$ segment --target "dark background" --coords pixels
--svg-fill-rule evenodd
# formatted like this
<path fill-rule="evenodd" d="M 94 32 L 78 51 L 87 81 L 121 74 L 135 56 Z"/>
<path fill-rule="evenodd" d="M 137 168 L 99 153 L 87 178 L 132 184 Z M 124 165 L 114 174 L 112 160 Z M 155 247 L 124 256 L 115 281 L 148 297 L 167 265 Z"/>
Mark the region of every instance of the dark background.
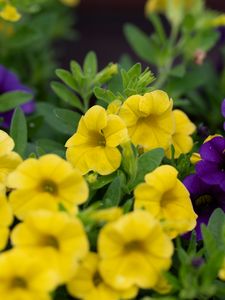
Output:
<path fill-rule="evenodd" d="M 130 22 L 136 25 L 147 33 L 151 33 L 152 29 L 151 24 L 146 19 L 144 15 L 144 6 L 147 0 L 81 0 L 80 5 L 76 8 L 74 13 L 76 20 L 75 28 L 80 34 L 78 40 L 62 43 L 60 47 L 62 66 L 68 68 L 70 60 L 74 59 L 81 63 L 84 57 L 88 51 L 93 50 L 96 52 L 99 60 L 99 66 L 102 67 L 111 62 L 117 62 L 123 53 L 129 53 L 135 61 L 139 61 L 127 43 L 123 33 L 123 26 L 126 22 Z M 208 7 L 221 12 L 225 12 L 225 0 L 208 0 L 206 2 Z"/>

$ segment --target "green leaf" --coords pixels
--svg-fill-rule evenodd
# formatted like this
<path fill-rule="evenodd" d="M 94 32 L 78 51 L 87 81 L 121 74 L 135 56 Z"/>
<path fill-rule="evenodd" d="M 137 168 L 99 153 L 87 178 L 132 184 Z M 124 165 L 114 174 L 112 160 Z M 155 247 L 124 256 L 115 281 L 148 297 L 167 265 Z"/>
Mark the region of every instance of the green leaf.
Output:
<path fill-rule="evenodd" d="M 32 99 L 33 95 L 29 93 L 20 91 L 16 91 L 12 92 L 8 92 L 1 95 L 0 96 L 0 112 L 5 112 L 15 108 L 16 107 L 22 104 L 27 102 Z"/>
<path fill-rule="evenodd" d="M 79 98 L 71 91 L 64 85 L 58 82 L 53 82 L 52 81 L 51 86 L 53 90 L 59 98 L 63 100 L 65 102 L 82 111 L 83 111 L 83 108 Z"/>
<path fill-rule="evenodd" d="M 97 178 L 97 181 L 90 184 L 90 188 L 93 190 L 97 190 L 112 182 L 113 180 L 117 175 L 117 173 L 115 172 L 113 173 L 105 176 L 101 176 Z"/>
<path fill-rule="evenodd" d="M 62 157 L 65 157 L 65 147 L 61 144 L 52 140 L 48 139 L 40 139 L 35 142 L 36 146 L 41 149 L 46 153 L 54 153 Z"/>
<path fill-rule="evenodd" d="M 104 89 L 99 87 L 97 87 L 94 89 L 94 93 L 97 99 L 101 100 L 108 104 L 109 104 L 114 100 L 116 99 L 116 96 L 109 90 Z"/>
<path fill-rule="evenodd" d="M 81 116 L 79 113 L 71 111 L 72 110 L 57 108 L 53 110 L 57 118 L 59 118 L 68 129 L 68 133 L 69 133 L 73 134 L 76 130 Z"/>
<path fill-rule="evenodd" d="M 159 166 L 164 156 L 164 150 L 160 148 L 156 148 L 158 149 L 154 149 L 143 154 L 138 158 L 137 175 L 135 179 L 130 188 L 131 189 L 141 182 L 144 182 L 144 176 L 148 173 L 154 170 L 155 168 Z"/>
<path fill-rule="evenodd" d="M 113 179 L 113 180 L 109 186 L 103 198 L 103 202 L 105 207 L 109 207 L 118 206 L 121 199 L 121 178 L 122 177 L 118 176 L 117 177 Z"/>
<path fill-rule="evenodd" d="M 124 32 L 127 39 L 132 48 L 140 58 L 150 63 L 156 64 L 157 50 L 154 44 L 153 45 L 153 40 L 147 35 L 143 32 L 137 27 L 131 24 L 126 24 L 124 28 Z"/>
<path fill-rule="evenodd" d="M 225 224 L 225 215 L 222 209 L 218 208 L 217 208 L 210 217 L 209 222 L 207 227 L 210 232 L 218 243 L 221 243 L 222 239 L 222 233 L 223 227 Z"/>
<path fill-rule="evenodd" d="M 209 230 L 205 225 L 206 224 L 202 224 L 201 226 L 201 230 L 203 238 L 205 248 L 206 252 L 206 256 L 207 254 L 208 256 L 216 250 L 217 248 L 216 240 L 214 238 L 212 234 Z"/>
<path fill-rule="evenodd" d="M 15 143 L 14 151 L 18 153 L 22 156 L 23 156 L 26 149 L 27 143 L 27 126 L 26 119 L 22 110 L 19 107 L 15 109 L 12 120 L 10 130 L 10 134 L 13 139 Z"/>
<path fill-rule="evenodd" d="M 74 79 L 78 82 L 79 86 L 81 85 L 84 78 L 84 75 L 82 70 L 79 64 L 75 61 L 71 61 L 70 68 L 73 75 Z"/>
<path fill-rule="evenodd" d="M 69 87 L 78 92 L 79 91 L 78 86 L 76 82 L 71 73 L 66 70 L 62 69 L 57 69 L 56 71 L 56 75 Z"/>
<path fill-rule="evenodd" d="M 91 52 L 88 53 L 85 58 L 84 63 L 83 70 L 84 68 L 84 73 L 88 78 L 92 78 L 96 75 L 98 67 L 97 64 L 97 58 L 95 53 L 91 51 Z"/>

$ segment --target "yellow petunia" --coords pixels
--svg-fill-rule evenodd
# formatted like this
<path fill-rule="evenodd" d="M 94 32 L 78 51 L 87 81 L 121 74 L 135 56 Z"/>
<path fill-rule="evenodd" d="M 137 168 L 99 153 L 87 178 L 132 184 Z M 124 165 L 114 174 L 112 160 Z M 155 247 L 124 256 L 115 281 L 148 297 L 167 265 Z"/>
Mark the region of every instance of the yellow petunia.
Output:
<path fill-rule="evenodd" d="M 125 290 L 133 286 L 137 286 L 144 289 L 151 288 L 155 285 L 159 278 L 161 272 L 168 269 L 171 264 L 171 258 L 173 251 L 173 245 L 170 239 L 163 231 L 160 224 L 149 212 L 138 210 L 127 214 L 116 221 L 109 223 L 101 230 L 98 241 L 98 248 L 100 259 L 101 259 L 99 268 L 101 275 L 107 284 L 116 289 Z"/>
<path fill-rule="evenodd" d="M 186 153 L 190 152 L 193 146 L 193 139 L 189 136 L 195 131 L 196 127 L 190 120 L 186 114 L 180 110 L 179 111 L 178 109 L 173 111 L 174 118 L 175 122 L 175 131 L 172 136 L 171 144 L 174 146 L 175 154 L 174 152 L 174 157 L 177 158 L 182 154 L 186 154 Z M 167 157 L 171 159 L 171 148 L 169 147 L 166 152 Z"/>
<path fill-rule="evenodd" d="M 67 214 L 62 212 L 39 211 L 30 214 L 25 218 L 24 222 L 17 225 L 13 230 L 11 236 L 12 244 L 17 248 L 33 250 L 36 255 L 42 256 L 46 263 L 55 267 L 60 278 L 61 283 L 65 282 L 73 276 L 78 266 L 78 261 L 87 255 L 88 251 L 88 242 L 82 223 L 77 218 L 73 218 Z M 45 258 L 46 254 L 51 253 L 51 260 L 47 261 Z"/>
<path fill-rule="evenodd" d="M 123 104 L 121 108 L 119 113 L 120 117 L 124 120 L 127 126 L 129 135 L 134 145 L 138 145 L 142 147 L 146 151 L 159 147 L 166 149 L 168 148 L 171 142 L 171 138 L 175 128 L 174 119 L 172 112 L 172 107 L 173 103 L 165 92 L 158 90 L 148 93 L 143 96 L 138 95 L 134 95 L 128 98 Z"/>
<path fill-rule="evenodd" d="M 107 284 L 102 277 L 98 269 L 99 265 L 99 257 L 96 253 L 90 252 L 81 264 L 75 276 L 67 285 L 67 289 L 70 294 L 75 297 L 80 299 L 87 300 L 112 300 L 129 299 L 135 297 L 138 291 L 137 287 L 133 287 L 124 292 L 114 289 Z"/>
<path fill-rule="evenodd" d="M 190 10 L 192 8 L 194 1 L 194 0 L 148 0 L 145 5 L 145 10 L 146 14 L 152 13 L 154 12 L 158 12 L 162 13 L 166 11 L 168 6 L 172 4 L 173 6 L 178 8 L 181 6 L 183 6 L 186 11 Z M 168 2 L 170 1 L 170 3 Z"/>
<path fill-rule="evenodd" d="M 0 12 L 0 17 L 7 21 L 15 22 L 19 20 L 20 20 L 21 16 L 21 15 L 18 11 L 13 5 L 7 4 L 6 4 Z"/>
<path fill-rule="evenodd" d="M 68 212 L 73 213 L 76 211 L 76 205 L 80 204 L 85 202 L 88 196 L 88 188 L 87 184 L 78 170 L 74 169 L 71 164 L 55 154 L 47 154 L 38 159 L 30 158 L 21 163 L 17 169 L 8 176 L 7 186 L 10 188 L 15 189 L 10 193 L 9 200 L 15 214 L 19 219 L 23 219 L 29 211 L 34 211 L 38 209 L 45 209 L 53 211 L 57 211 L 61 204 Z"/>
<path fill-rule="evenodd" d="M 5 187 L 6 183 L 6 178 L 22 161 L 21 157 L 16 153 L 12 151 L 14 147 L 14 142 L 12 138 L 5 132 L 2 130 L 0 130 L 0 185 Z"/>
<path fill-rule="evenodd" d="M 12 223 L 13 221 L 13 217 L 12 210 L 9 204 L 8 203 L 6 198 L 3 192 L 0 192 L 0 250 L 3 250 L 6 246 L 8 241 L 9 233 L 9 227 Z"/>
<path fill-rule="evenodd" d="M 90 213 L 89 217 L 94 220 L 98 222 L 110 222 L 114 221 L 118 219 L 122 216 L 123 212 L 122 208 L 118 207 L 112 207 L 104 209 L 96 210 Z"/>
<path fill-rule="evenodd" d="M 105 109 L 100 106 L 96 105 L 91 107 L 81 119 L 77 131 L 66 143 L 67 151 L 66 150 L 67 159 L 84 174 L 88 173 L 90 171 L 96 172 L 102 175 L 106 175 L 111 173 L 118 169 L 121 163 L 121 153 L 117 147 L 128 139 L 128 135 L 126 126 L 123 120 L 118 116 L 112 114 L 108 115 Z"/>
<path fill-rule="evenodd" d="M 35 300 L 51 300 L 50 292 L 51 292 L 57 287 L 58 281 L 58 276 L 53 270 L 49 269 L 46 263 L 40 259 L 38 255 L 32 256 L 28 252 L 18 249 L 14 249 L 0 254 L 0 299 L 9 300 L 26 300 L 30 299 Z"/>
<path fill-rule="evenodd" d="M 196 225 L 196 220 L 197 216 L 194 211 L 192 205 L 189 193 L 185 186 L 177 179 L 178 172 L 176 169 L 168 165 L 164 165 L 157 168 L 152 172 L 147 174 L 145 177 L 145 183 L 142 183 L 137 186 L 134 191 L 135 198 L 134 209 L 145 209 L 161 221 L 169 235 L 173 238 L 179 234 L 182 234 L 193 229 Z"/>

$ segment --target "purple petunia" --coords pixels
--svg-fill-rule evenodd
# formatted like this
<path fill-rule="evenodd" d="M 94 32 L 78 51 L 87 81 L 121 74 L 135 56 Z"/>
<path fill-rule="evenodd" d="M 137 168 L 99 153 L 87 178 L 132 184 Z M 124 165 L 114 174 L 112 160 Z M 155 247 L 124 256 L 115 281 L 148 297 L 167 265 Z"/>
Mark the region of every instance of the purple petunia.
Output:
<path fill-rule="evenodd" d="M 216 208 L 221 208 L 225 213 L 225 192 L 217 185 L 210 185 L 201 180 L 198 175 L 192 174 L 184 179 L 183 183 L 189 191 L 193 206 L 195 211 L 198 216 L 197 221 L 197 225 L 195 229 L 196 230 L 197 240 L 202 240 L 201 227 L 202 222 L 207 225 L 210 217 L 213 212 Z"/>
<path fill-rule="evenodd" d="M 221 107 L 221 112 L 223 117 L 225 117 L 225 98 L 222 102 Z M 223 125 L 224 131 L 225 129 L 225 121 Z"/>
<path fill-rule="evenodd" d="M 218 136 L 203 144 L 200 148 L 199 152 L 201 157 L 201 161 L 196 164 L 196 171 L 197 175 L 201 178 L 201 180 L 210 185 L 219 185 L 225 192 L 225 138 L 223 137 Z"/>
<path fill-rule="evenodd" d="M 3 94 L 7 92 L 17 91 L 21 91 L 30 92 L 31 94 L 31 90 L 20 82 L 18 78 L 15 74 L 4 67 L 4 66 L 0 65 L 0 94 Z M 1 126 L 5 128 L 9 128 L 13 113 L 13 109 L 9 111 L 4 113 L 0 113 L 0 118 L 1 116 L 4 120 Z M 35 108 L 35 105 L 33 100 L 31 100 L 26 103 L 22 105 L 21 106 L 21 107 L 25 114 L 28 114 L 33 112 Z"/>

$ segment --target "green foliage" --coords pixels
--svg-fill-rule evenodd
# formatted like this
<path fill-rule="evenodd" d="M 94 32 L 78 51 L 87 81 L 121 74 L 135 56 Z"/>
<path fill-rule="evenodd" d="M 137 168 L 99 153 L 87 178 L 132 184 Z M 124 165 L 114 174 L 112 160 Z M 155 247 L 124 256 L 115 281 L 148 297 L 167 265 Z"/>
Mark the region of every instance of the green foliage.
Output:
<path fill-rule="evenodd" d="M 30 93 L 19 91 L 15 91 L 11 92 L 8 92 L 1 95 L 0 96 L 0 112 L 6 112 L 12 109 L 13 109 L 19 105 L 23 104 L 31 100 L 32 96 Z"/>

